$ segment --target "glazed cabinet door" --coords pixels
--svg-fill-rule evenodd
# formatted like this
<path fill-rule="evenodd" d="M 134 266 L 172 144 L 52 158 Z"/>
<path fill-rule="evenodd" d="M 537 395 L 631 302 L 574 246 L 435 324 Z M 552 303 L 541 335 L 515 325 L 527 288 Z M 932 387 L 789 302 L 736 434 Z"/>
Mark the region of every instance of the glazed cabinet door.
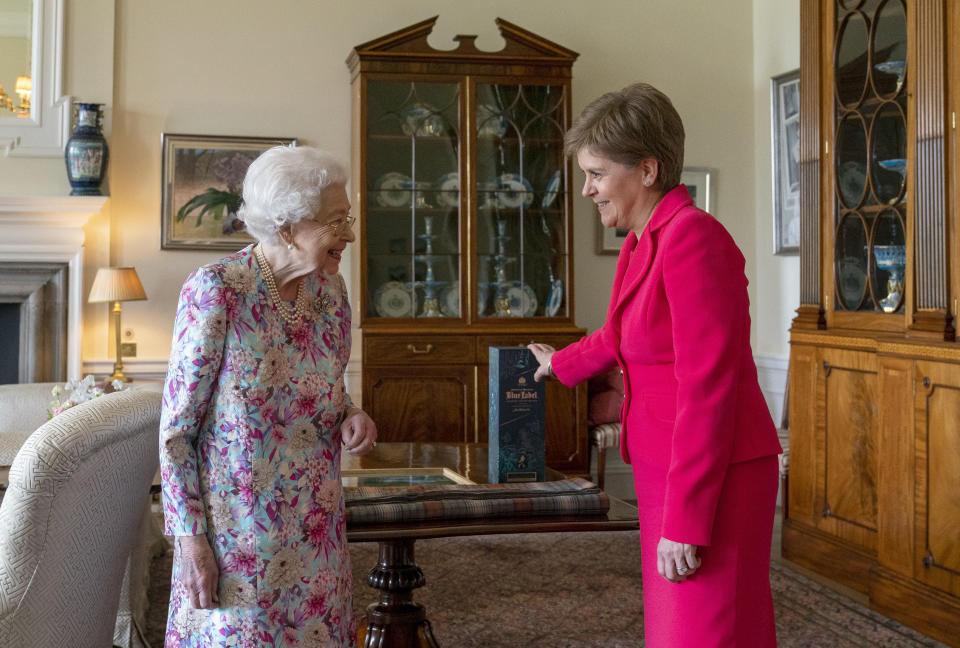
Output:
<path fill-rule="evenodd" d="M 364 408 L 376 423 L 379 441 L 430 442 L 464 442 L 473 441 L 474 406 L 476 394 L 474 366 L 460 365 L 434 365 L 425 363 L 419 366 L 365 366 L 363 374 Z"/>
<path fill-rule="evenodd" d="M 365 82 L 365 111 L 362 119 L 365 136 L 363 213 L 364 219 L 364 284 L 363 321 L 389 318 L 462 319 L 460 278 L 462 223 L 460 180 L 460 152 L 462 148 L 461 107 L 462 83 L 419 80 L 370 79 Z"/>
<path fill-rule="evenodd" d="M 826 69 L 833 82 L 825 120 L 833 126 L 828 148 L 832 157 L 826 202 L 834 218 L 823 220 L 834 249 L 825 251 L 825 274 L 833 279 L 833 298 L 827 306 L 829 326 L 894 330 L 904 326 L 905 291 L 909 285 L 907 269 L 908 122 L 910 106 L 907 89 L 908 55 L 906 7 L 902 0 L 868 0 L 864 2 L 838 2 L 833 4 L 834 39 L 831 65 Z"/>
<path fill-rule="evenodd" d="M 914 574 L 917 579 L 960 598 L 960 482 L 960 372 L 955 364 L 920 361 L 916 365 L 915 404 L 916 427 L 914 440 L 917 482 L 915 508 L 915 549 Z"/>
<path fill-rule="evenodd" d="M 476 289 L 478 318 L 569 317 L 569 271 L 566 161 L 563 152 L 563 139 L 569 100 L 567 86 L 477 82 L 474 87 L 476 98 L 475 155 L 476 197 Z"/>

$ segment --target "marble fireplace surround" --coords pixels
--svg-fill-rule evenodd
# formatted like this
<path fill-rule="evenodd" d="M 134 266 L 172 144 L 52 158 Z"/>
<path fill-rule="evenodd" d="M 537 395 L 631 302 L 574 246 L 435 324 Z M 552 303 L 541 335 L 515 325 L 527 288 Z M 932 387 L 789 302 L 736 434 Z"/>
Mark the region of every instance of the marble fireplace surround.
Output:
<path fill-rule="evenodd" d="M 90 218 L 99 212 L 108 200 L 108 196 L 0 196 L 0 299 L 34 308 L 34 302 L 46 295 L 52 295 L 52 301 L 62 302 L 62 295 L 66 296 L 65 308 L 55 318 L 56 322 L 40 322 L 38 315 L 29 313 L 20 322 L 26 322 L 30 330 L 25 334 L 21 330 L 21 340 L 32 340 L 45 346 L 59 342 L 58 354 L 65 355 L 66 378 L 79 378 L 82 368 L 81 357 L 84 261 L 84 227 Z M 21 350 L 21 354 L 50 353 L 51 348 Z M 45 315 L 51 311 L 48 304 L 39 313 Z M 44 323 L 47 327 L 45 333 L 36 335 Z M 62 366 L 64 358 L 60 357 L 54 361 Z M 62 309 L 63 303 L 53 304 Z"/>

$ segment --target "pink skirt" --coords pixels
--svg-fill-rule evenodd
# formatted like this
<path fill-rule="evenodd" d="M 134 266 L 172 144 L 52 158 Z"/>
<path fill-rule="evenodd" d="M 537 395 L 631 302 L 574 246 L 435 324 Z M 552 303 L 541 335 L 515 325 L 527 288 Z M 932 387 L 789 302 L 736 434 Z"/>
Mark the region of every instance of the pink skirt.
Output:
<path fill-rule="evenodd" d="M 778 484 L 777 456 L 771 456 L 730 465 L 722 491 L 711 537 L 711 544 L 698 550 L 703 565 L 692 577 L 679 584 L 668 582 L 657 571 L 657 546 L 661 536 L 665 482 L 663 472 L 636 461 L 633 468 L 638 503 L 641 534 L 645 644 L 647 648 L 729 647 L 764 648 L 776 646 L 772 596 L 769 579 L 771 543 Z"/>

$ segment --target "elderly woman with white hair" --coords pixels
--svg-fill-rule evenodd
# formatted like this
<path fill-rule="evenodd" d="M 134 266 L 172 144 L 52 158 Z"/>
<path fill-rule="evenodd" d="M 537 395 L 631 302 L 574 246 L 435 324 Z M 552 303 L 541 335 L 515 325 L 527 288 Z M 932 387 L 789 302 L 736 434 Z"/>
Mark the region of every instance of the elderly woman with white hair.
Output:
<path fill-rule="evenodd" d="M 351 312 L 339 266 L 345 246 L 354 240 L 344 167 L 325 152 L 307 147 L 276 147 L 252 162 L 244 181 L 240 217 L 258 242 L 190 274 L 182 289 L 175 322 L 170 363 L 164 387 L 160 445 L 163 503 L 166 533 L 176 538 L 165 646 L 355 646 L 356 630 L 339 465 L 341 448 L 356 455 L 371 451 L 376 441 L 374 421 L 352 404 L 344 386 L 344 373 L 350 353 Z"/>

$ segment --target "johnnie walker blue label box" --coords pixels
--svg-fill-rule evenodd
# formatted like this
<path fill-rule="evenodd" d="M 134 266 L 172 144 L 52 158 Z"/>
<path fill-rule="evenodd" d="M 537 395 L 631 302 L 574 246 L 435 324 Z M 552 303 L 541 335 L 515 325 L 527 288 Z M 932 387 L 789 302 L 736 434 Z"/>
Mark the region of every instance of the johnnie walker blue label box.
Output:
<path fill-rule="evenodd" d="M 488 475 L 490 483 L 545 481 L 545 383 L 533 380 L 538 364 L 533 353 L 524 347 L 489 347 L 489 460 Z"/>

